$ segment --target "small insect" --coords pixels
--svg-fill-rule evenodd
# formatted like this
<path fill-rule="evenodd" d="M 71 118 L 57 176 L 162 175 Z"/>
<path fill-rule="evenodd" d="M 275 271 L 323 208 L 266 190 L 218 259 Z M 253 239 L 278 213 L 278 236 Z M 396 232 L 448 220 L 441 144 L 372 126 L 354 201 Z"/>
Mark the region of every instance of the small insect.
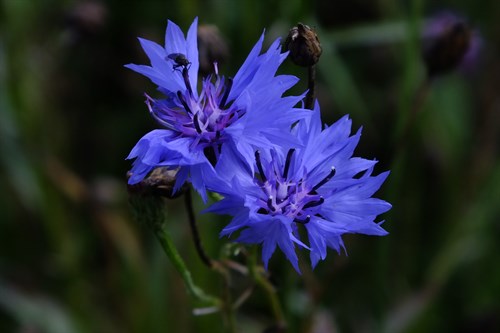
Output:
<path fill-rule="evenodd" d="M 187 69 L 189 69 L 190 64 L 191 66 L 191 62 L 189 62 L 187 58 L 184 54 L 180 53 L 172 53 L 168 55 L 167 58 L 171 59 L 175 64 L 173 66 L 174 71 L 180 67 L 183 67 Z"/>

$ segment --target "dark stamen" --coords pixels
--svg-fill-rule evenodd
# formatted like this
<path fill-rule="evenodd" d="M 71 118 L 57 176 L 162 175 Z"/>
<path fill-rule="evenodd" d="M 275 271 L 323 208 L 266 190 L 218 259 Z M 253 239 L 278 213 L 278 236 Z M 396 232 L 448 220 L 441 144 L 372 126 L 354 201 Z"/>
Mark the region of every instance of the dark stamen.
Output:
<path fill-rule="evenodd" d="M 286 179 L 288 174 L 289 169 L 291 160 L 291 158 L 295 150 L 295 149 L 292 148 L 291 150 L 290 148 L 287 154 L 284 170 L 283 174 L 283 178 Z"/>
<path fill-rule="evenodd" d="M 201 134 L 202 132 L 202 131 L 199 124 L 198 118 L 198 114 L 197 112 L 194 116 L 193 121 L 195 127 L 198 134 Z"/>
<path fill-rule="evenodd" d="M 317 201 L 312 201 L 305 204 L 302 209 L 305 209 L 315 207 L 320 205 L 324 203 L 324 199 L 323 197 L 319 197 L 321 198 Z"/>
<path fill-rule="evenodd" d="M 273 212 L 277 211 L 276 210 L 274 206 L 272 204 L 273 196 L 269 196 L 267 201 L 267 205 L 269 209 Z"/>
<path fill-rule="evenodd" d="M 261 176 L 262 181 L 265 182 L 267 181 L 267 179 L 264 173 L 261 161 L 260 155 L 260 151 L 258 149 L 255 153 L 256 162 L 259 172 Z"/>
<path fill-rule="evenodd" d="M 264 207 L 263 209 L 262 207 L 258 209 L 257 213 L 260 214 L 266 214 L 267 216 L 268 212 Z"/>
<path fill-rule="evenodd" d="M 219 105 L 220 109 L 221 108 L 225 105 L 229 94 L 232 87 L 233 82 L 232 78 L 228 78 L 228 80 L 225 89 L 223 97 L 220 102 Z"/>
<path fill-rule="evenodd" d="M 309 193 L 315 192 L 317 190 L 322 186 L 328 182 L 334 176 L 336 172 L 335 167 L 332 167 L 331 170 L 331 172 L 321 181 L 319 183 L 315 185 Z"/>
<path fill-rule="evenodd" d="M 177 96 L 180 101 L 185 109 L 188 113 L 192 114 L 192 112 L 188 105 L 187 104 L 180 90 L 179 92 L 178 90 L 177 95 Z"/>
<path fill-rule="evenodd" d="M 215 167 L 215 166 L 217 162 L 217 157 L 215 152 L 214 147 L 210 146 L 205 148 L 204 149 L 204 153 L 211 165 Z"/>
<path fill-rule="evenodd" d="M 219 139 L 221 135 L 220 131 L 216 131 L 216 134 L 215 139 L 218 140 Z"/>
<path fill-rule="evenodd" d="M 190 95 L 193 96 L 192 88 L 189 79 L 188 70 L 189 69 L 185 66 L 182 71 L 182 75 L 187 89 L 188 89 Z"/>
<path fill-rule="evenodd" d="M 294 222 L 302 224 L 306 224 L 310 222 L 311 216 L 309 215 L 308 214 L 304 220 L 300 220 L 297 218 L 294 219 Z"/>

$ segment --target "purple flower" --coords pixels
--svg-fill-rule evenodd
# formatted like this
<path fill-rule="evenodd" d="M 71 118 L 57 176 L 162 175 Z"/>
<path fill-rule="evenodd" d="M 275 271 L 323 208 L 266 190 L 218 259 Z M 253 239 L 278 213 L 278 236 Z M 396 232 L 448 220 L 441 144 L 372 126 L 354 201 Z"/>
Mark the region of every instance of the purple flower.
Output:
<path fill-rule="evenodd" d="M 152 116 L 162 128 L 150 132 L 140 139 L 127 158 L 135 159 L 129 184 L 140 182 L 153 168 L 160 166 L 179 168 L 175 188 L 178 189 L 186 180 L 190 180 L 193 185 L 206 201 L 205 180 L 215 178 L 214 169 L 225 150 L 230 150 L 232 155 L 250 166 L 253 162 L 253 152 L 256 146 L 269 149 L 276 144 L 291 143 L 294 139 L 290 132 L 290 127 L 296 121 L 310 115 L 307 110 L 293 108 L 304 96 L 281 96 L 299 80 L 293 76 L 283 75 L 275 76 L 279 65 L 286 59 L 286 54 L 280 52 L 279 39 L 274 42 L 265 53 L 260 54 L 264 36 L 262 35 L 233 79 L 220 76 L 215 65 L 215 75 L 204 78 L 201 84 L 201 92 L 197 92 L 199 64 L 196 33 L 197 29 L 197 18 L 188 30 L 186 39 L 178 26 L 172 22 L 168 22 L 164 47 L 147 40 L 139 39 L 151 62 L 151 66 L 130 64 L 125 66 L 148 77 L 167 98 L 155 99 L 146 95 L 146 103 Z"/>
<path fill-rule="evenodd" d="M 424 49 L 423 51 L 424 59 L 429 75 L 432 76 L 443 74 L 452 70 L 459 69 L 464 72 L 472 72 L 479 62 L 480 52 L 483 42 L 479 32 L 471 27 L 465 18 L 449 11 L 444 11 L 436 14 L 430 18 L 425 22 L 423 34 L 424 40 Z"/>
<path fill-rule="evenodd" d="M 356 233 L 381 236 L 388 233 L 375 220 L 378 215 L 387 211 L 392 207 L 389 203 L 372 197 L 387 177 L 388 171 L 372 177 L 373 167 L 377 162 L 351 156 L 360 139 L 360 131 L 350 137 L 351 122 L 346 115 L 331 126 L 322 130 L 319 109 L 317 104 L 312 118 L 302 121 L 294 128 L 294 132 L 303 144 L 295 149 L 282 146 L 255 151 L 255 175 L 231 155 L 221 157 L 221 163 L 215 168 L 224 181 L 219 181 L 209 184 L 210 188 L 225 197 L 210 207 L 206 211 L 232 215 L 234 219 L 221 231 L 221 236 L 230 235 L 234 232 L 240 231 L 237 242 L 256 244 L 263 244 L 262 257 L 266 269 L 269 260 L 278 245 L 293 266 L 299 272 L 298 261 L 295 251 L 295 244 L 310 251 L 310 258 L 313 267 L 326 257 L 328 247 L 340 252 L 344 246 L 341 236 L 347 233 Z M 299 228 L 304 228 L 308 238 L 308 244 L 300 239 Z"/>

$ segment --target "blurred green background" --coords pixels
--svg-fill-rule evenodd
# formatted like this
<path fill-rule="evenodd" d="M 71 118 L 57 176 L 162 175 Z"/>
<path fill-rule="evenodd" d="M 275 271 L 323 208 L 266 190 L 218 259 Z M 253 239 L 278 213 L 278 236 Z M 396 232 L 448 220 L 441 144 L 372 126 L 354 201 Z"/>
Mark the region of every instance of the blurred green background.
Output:
<path fill-rule="evenodd" d="M 204 24 L 216 24 L 229 45 L 230 57 L 219 69 L 225 75 L 233 76 L 264 28 L 268 45 L 277 36 L 285 37 L 293 25 L 301 21 L 316 28 L 324 49 L 318 68 L 318 98 L 327 124 L 349 113 L 356 129 L 363 125 L 363 135 L 356 155 L 380 160 L 376 173 L 389 169 L 392 173 L 377 196 L 391 202 L 394 208 L 383 216 L 389 236 L 378 238 L 356 235 L 344 237 L 349 257 L 332 253 L 312 272 L 306 268 L 308 258 L 302 255 L 304 274 L 299 277 L 280 253 L 276 253 L 270 263 L 271 278 L 278 290 L 292 332 L 500 332 L 500 165 L 499 161 L 500 95 L 500 2 L 495 0 L 475 1 L 318 0 L 314 1 L 286 0 L 214 0 L 142 1 L 2 0 L 0 14 L 0 332 L 44 333 L 104 332 L 224 332 L 220 315 L 192 316 L 192 305 L 180 279 L 149 229 L 134 220 L 128 201 L 125 175 L 131 164 L 123 159 L 141 136 L 155 127 L 143 102 L 143 92 L 155 93 L 153 83 L 122 66 L 127 63 L 147 63 L 136 36 L 163 42 L 167 18 L 177 23 L 186 31 L 195 16 Z M 433 80 L 407 136 L 399 135 L 416 103 L 414 96 L 425 77 L 419 25 L 426 17 L 443 10 L 453 10 L 466 17 L 482 36 L 483 48 L 476 67 L 466 72 L 455 71 Z M 212 294 L 221 294 L 220 276 L 204 267 L 195 253 L 181 199 L 167 202 L 170 230 L 197 283 Z M 237 312 L 240 332 L 262 332 L 274 320 L 263 296 L 257 289 Z M 198 200 L 197 209 L 204 246 L 215 257 L 227 241 L 216 236 L 228 219 L 199 213 L 204 206 Z M 302 79 L 292 93 L 305 90 L 307 72 L 286 61 L 280 72 L 295 74 Z"/>

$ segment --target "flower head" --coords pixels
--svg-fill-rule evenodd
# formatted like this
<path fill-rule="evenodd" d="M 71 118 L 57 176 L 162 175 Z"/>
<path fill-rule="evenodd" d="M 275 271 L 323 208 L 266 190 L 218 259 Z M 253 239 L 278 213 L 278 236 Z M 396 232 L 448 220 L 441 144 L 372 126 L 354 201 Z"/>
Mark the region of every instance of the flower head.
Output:
<path fill-rule="evenodd" d="M 296 148 L 275 147 L 269 150 L 255 151 L 255 175 L 236 159 L 226 155 L 216 169 L 220 176 L 228 175 L 224 181 L 219 181 L 209 185 L 211 189 L 222 194 L 224 199 L 214 204 L 208 211 L 235 216 L 232 221 L 221 232 L 222 237 L 241 230 L 237 242 L 262 244 L 263 248 L 262 258 L 266 267 L 277 245 L 282 250 L 293 266 L 299 272 L 298 261 L 295 251 L 295 244 L 310 251 L 310 257 L 313 267 L 326 257 L 327 248 L 332 248 L 339 252 L 344 246 L 341 236 L 347 233 L 356 233 L 381 236 L 388 234 L 375 220 L 376 216 L 392 208 L 389 203 L 372 197 L 387 177 L 388 171 L 372 177 L 373 167 L 377 162 L 351 156 L 360 138 L 360 131 L 350 137 L 351 122 L 346 115 L 330 127 L 321 130 L 321 121 L 317 104 L 312 119 L 302 121 L 293 129 L 303 145 Z M 298 229 L 303 227 L 308 237 L 308 245 L 300 239 Z"/>
<path fill-rule="evenodd" d="M 423 55 L 429 76 L 434 76 L 444 74 L 450 71 L 457 69 L 467 72 L 472 71 L 478 62 L 482 45 L 482 39 L 478 31 L 469 24 L 465 18 L 448 11 L 443 11 L 428 19 L 424 27 L 424 46 Z"/>
<path fill-rule="evenodd" d="M 321 45 L 317 33 L 307 25 L 299 23 L 290 30 L 284 45 L 286 49 L 290 50 L 290 57 L 293 63 L 299 66 L 305 67 L 309 67 L 314 65 L 318 62 L 322 52 Z"/>
<path fill-rule="evenodd" d="M 151 66 L 129 64 L 127 67 L 148 77 L 166 97 L 162 99 L 154 99 L 146 94 L 146 102 L 152 116 L 162 128 L 146 134 L 134 147 L 128 158 L 135 159 L 129 184 L 139 182 L 155 167 L 166 166 L 179 169 L 176 186 L 178 189 L 188 178 L 206 201 L 205 181 L 214 177 L 214 168 L 223 152 L 230 149 L 233 155 L 248 165 L 252 164 L 254 147 L 270 148 L 276 144 L 293 141 L 290 131 L 291 125 L 299 119 L 310 116 L 306 110 L 292 108 L 301 100 L 302 96 L 294 96 L 282 97 L 283 93 L 297 82 L 297 77 L 282 75 L 276 76 L 276 71 L 287 55 L 280 52 L 279 40 L 275 41 L 265 53 L 261 54 L 263 34 L 254 47 L 241 68 L 233 79 L 220 76 L 216 67 L 215 75 L 202 79 L 200 94 L 197 89 L 199 61 L 196 36 L 197 20 L 195 20 L 189 29 L 186 39 L 178 26 L 169 20 L 164 47 L 150 41 L 139 39 L 151 62 Z"/>

